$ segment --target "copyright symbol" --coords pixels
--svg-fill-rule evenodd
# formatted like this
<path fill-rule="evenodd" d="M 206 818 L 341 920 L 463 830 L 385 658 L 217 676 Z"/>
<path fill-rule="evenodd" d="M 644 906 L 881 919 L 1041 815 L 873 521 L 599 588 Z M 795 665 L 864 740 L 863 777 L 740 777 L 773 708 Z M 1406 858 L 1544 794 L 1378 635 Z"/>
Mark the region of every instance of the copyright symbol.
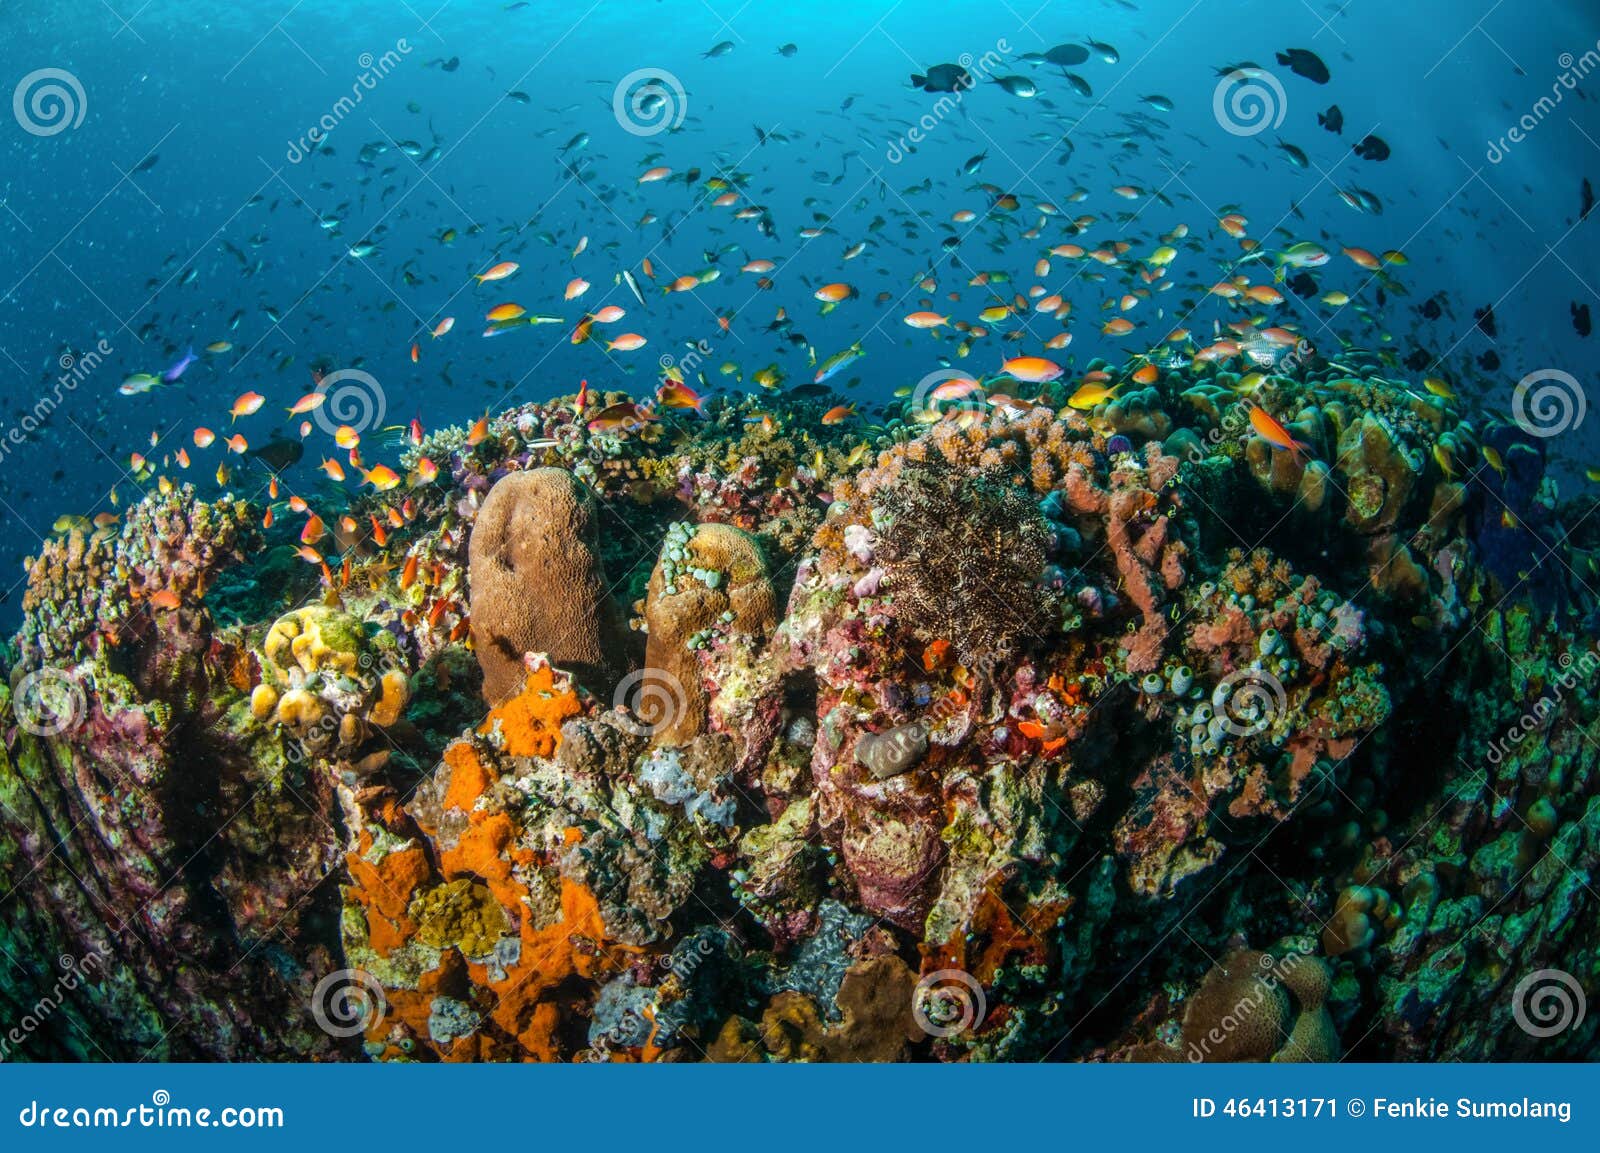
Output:
<path fill-rule="evenodd" d="M 1359 1098 L 1351 1098 L 1346 1105 L 1350 1116 L 1355 1117 L 1360 1117 L 1364 1115 L 1365 1109 L 1365 1105 L 1363 1100 Z"/>

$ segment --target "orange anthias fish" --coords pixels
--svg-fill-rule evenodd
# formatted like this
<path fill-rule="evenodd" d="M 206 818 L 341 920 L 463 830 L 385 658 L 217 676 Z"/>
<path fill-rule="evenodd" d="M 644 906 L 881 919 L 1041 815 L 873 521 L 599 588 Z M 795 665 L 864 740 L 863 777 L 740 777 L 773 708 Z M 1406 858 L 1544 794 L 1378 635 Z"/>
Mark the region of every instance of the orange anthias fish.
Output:
<path fill-rule="evenodd" d="M 379 491 L 387 491 L 397 486 L 403 478 L 391 468 L 379 463 L 372 468 L 362 470 L 362 475 L 365 482 L 370 484 Z"/>
<path fill-rule="evenodd" d="M 265 397 L 258 393 L 252 391 L 248 391 L 238 396 L 230 410 L 231 419 L 236 420 L 242 416 L 247 416 L 253 414 L 259 410 L 265 401 Z"/>
<path fill-rule="evenodd" d="M 836 425 L 855 415 L 857 407 L 853 404 L 835 406 L 822 415 L 821 421 L 822 425 Z"/>
<path fill-rule="evenodd" d="M 1001 372 L 1028 383 L 1046 383 L 1057 379 L 1062 373 L 1061 367 L 1053 362 L 1040 357 L 1018 357 L 1002 362 Z"/>
<path fill-rule="evenodd" d="M 1309 453 L 1311 447 L 1304 442 L 1295 440 L 1286 428 L 1260 405 L 1251 404 L 1249 414 L 1252 426 L 1255 432 L 1277 450 L 1289 451 L 1297 462 L 1302 462 Z"/>
<path fill-rule="evenodd" d="M 662 384 L 657 393 L 658 402 L 662 407 L 672 409 L 690 409 L 702 415 L 706 399 L 687 385 L 679 381 L 669 380 Z"/>
<path fill-rule="evenodd" d="M 505 279 L 512 275 L 519 269 L 520 265 L 514 262 L 500 262 L 482 274 L 478 274 L 476 278 L 480 283 L 497 281 Z"/>
<path fill-rule="evenodd" d="M 608 407 L 588 422 L 587 427 L 591 433 L 609 433 L 621 431 L 631 431 L 656 418 L 654 413 L 639 405 L 629 401 L 623 401 Z"/>

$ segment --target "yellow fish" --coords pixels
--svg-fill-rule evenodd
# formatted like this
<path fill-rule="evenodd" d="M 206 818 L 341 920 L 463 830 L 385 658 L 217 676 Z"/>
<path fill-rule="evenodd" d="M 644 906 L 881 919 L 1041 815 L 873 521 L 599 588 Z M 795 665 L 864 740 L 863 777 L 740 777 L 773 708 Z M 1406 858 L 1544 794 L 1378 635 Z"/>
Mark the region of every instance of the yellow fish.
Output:
<path fill-rule="evenodd" d="M 1108 400 L 1112 399 L 1120 385 L 1109 385 L 1099 382 L 1086 382 L 1080 386 L 1068 400 L 1069 407 L 1079 411 L 1087 411 Z"/>

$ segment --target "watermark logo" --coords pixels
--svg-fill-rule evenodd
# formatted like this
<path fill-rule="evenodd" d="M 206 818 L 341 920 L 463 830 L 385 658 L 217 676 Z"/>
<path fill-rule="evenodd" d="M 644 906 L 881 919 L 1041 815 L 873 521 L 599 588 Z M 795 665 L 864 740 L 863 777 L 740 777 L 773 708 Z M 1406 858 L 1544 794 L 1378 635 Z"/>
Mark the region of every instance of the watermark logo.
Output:
<path fill-rule="evenodd" d="M 1577 428 L 1586 416 L 1586 397 L 1581 385 L 1571 374 L 1555 369 L 1545 369 L 1528 374 L 1515 387 L 1511 401 L 1512 415 L 1517 426 L 1532 437 L 1547 438 Z"/>
<path fill-rule="evenodd" d="M 987 406 L 982 386 L 971 375 L 956 369 L 943 369 L 927 374 L 916 385 L 910 399 L 910 410 L 914 419 L 921 423 L 930 423 L 950 415 L 970 413 L 980 417 L 985 414 Z"/>
<path fill-rule="evenodd" d="M 361 370 L 345 369 L 323 376 L 315 390 L 327 397 L 326 401 L 315 409 L 313 415 L 318 427 L 329 436 L 335 436 L 341 426 L 347 426 L 359 434 L 381 426 L 386 413 L 386 392 L 373 376 Z"/>
<path fill-rule="evenodd" d="M 82 85 L 75 75 L 63 69 L 45 68 L 30 73 L 22 78 L 13 92 L 13 111 L 18 124 L 27 132 L 35 136 L 48 137 L 81 126 L 86 114 L 86 95 Z"/>
<path fill-rule="evenodd" d="M 671 72 L 656 68 L 642 68 L 629 73 L 620 80 L 614 89 L 612 104 L 615 120 L 627 132 L 638 137 L 649 137 L 681 127 L 687 112 L 687 95 L 681 83 Z"/>
<path fill-rule="evenodd" d="M 31 408 L 23 410 L 17 424 L 5 430 L 0 436 L 0 462 L 4 461 L 14 448 L 22 446 L 37 432 L 44 427 L 69 394 L 74 393 L 83 382 L 96 372 L 106 358 L 113 354 L 113 346 L 102 337 L 95 346 L 78 354 L 67 352 L 60 356 L 57 363 L 62 370 L 50 390 L 39 395 Z"/>
<path fill-rule="evenodd" d="M 924 975 L 917 982 L 912 994 L 912 1014 L 919 1028 L 932 1037 L 944 1039 L 957 1036 L 975 1029 L 984 1021 L 987 1009 L 986 998 L 981 985 L 971 974 L 959 969 L 943 969 Z"/>
<path fill-rule="evenodd" d="M 1277 678 L 1264 670 L 1245 668 L 1230 673 L 1219 682 L 1213 694 L 1213 705 L 1222 728 L 1235 737 L 1248 737 L 1264 732 L 1287 707 L 1285 688 Z"/>
<path fill-rule="evenodd" d="M 1513 993 L 1513 1017 L 1520 1028 L 1530 1036 L 1542 1039 L 1552 1037 L 1581 1024 L 1586 1014 L 1586 1000 L 1583 988 L 1572 974 L 1560 969 L 1541 969 L 1527 975 L 1518 983 Z"/>
<path fill-rule="evenodd" d="M 1267 1001 L 1283 986 L 1295 967 L 1304 963 L 1321 964 L 1304 952 L 1292 950 L 1280 958 L 1263 952 L 1257 959 L 1257 979 L 1246 983 L 1246 990 L 1221 1018 L 1214 1023 L 1206 1033 L 1188 1044 L 1185 1055 L 1190 1064 L 1207 1062 L 1240 1028 L 1259 1028 L 1258 1016 L 1267 1008 Z"/>
<path fill-rule="evenodd" d="M 683 378 L 688 379 L 700 370 L 706 359 L 715 352 L 709 341 L 703 338 L 689 346 L 684 356 L 678 357 L 670 353 L 664 353 L 658 359 L 658 364 L 664 375 L 675 369 Z"/>
<path fill-rule="evenodd" d="M 966 93 L 973 89 L 986 75 L 997 70 L 1005 63 L 1004 56 L 1011 52 L 1008 42 L 1003 37 L 979 58 L 970 53 L 962 53 L 957 60 L 963 75 L 951 86 L 953 90 L 940 93 L 931 111 L 925 113 L 900 137 L 890 142 L 884 157 L 891 164 L 898 165 L 963 103 Z"/>
<path fill-rule="evenodd" d="M 9 1061 L 32 1034 L 45 1025 L 60 1007 L 91 977 L 104 971 L 106 957 L 97 950 L 78 957 L 63 953 L 57 960 L 62 971 L 55 981 L 50 990 L 38 999 L 0 1038 L 0 1061 Z"/>
<path fill-rule="evenodd" d="M 366 94 L 376 89 L 378 83 L 392 73 L 414 49 L 405 38 L 399 38 L 391 49 L 376 57 L 372 52 L 362 52 L 357 61 L 360 71 L 350 90 L 350 95 L 341 97 L 299 139 L 289 141 L 285 155 L 290 164 L 297 164 L 316 151 L 339 126 L 364 100 Z"/>
<path fill-rule="evenodd" d="M 1514 146 L 1525 140 L 1564 99 L 1566 92 L 1578 90 L 1579 84 L 1600 66 L 1600 41 L 1576 58 L 1571 52 L 1561 54 L 1557 61 L 1560 72 L 1550 86 L 1550 95 L 1541 97 L 1499 139 L 1488 141 L 1485 157 L 1490 163 L 1497 165 L 1504 160 Z"/>
<path fill-rule="evenodd" d="M 48 738 L 57 736 L 81 723 L 87 712 L 86 695 L 77 678 L 60 669 L 46 667 L 27 674 L 18 684 L 13 694 L 13 708 L 20 727 L 35 737 Z"/>
<path fill-rule="evenodd" d="M 637 736 L 649 737 L 658 731 L 672 726 L 688 711 L 688 700 L 683 685 L 671 672 L 661 668 L 646 667 L 629 674 L 618 685 L 613 696 L 612 706 L 624 715 L 619 719 L 619 727 Z"/>
<path fill-rule="evenodd" d="M 1562 671 L 1548 680 L 1545 693 L 1506 730 L 1505 734 L 1489 746 L 1488 757 L 1491 764 L 1499 765 L 1509 756 L 1514 755 L 1519 746 L 1544 727 L 1550 718 L 1557 713 L 1566 697 L 1580 682 L 1592 679 L 1600 664 L 1600 651 L 1586 648 L 1576 660 L 1571 652 L 1561 652 L 1557 663 Z"/>
<path fill-rule="evenodd" d="M 1219 125 L 1232 135 L 1243 137 L 1255 136 L 1269 129 L 1276 129 L 1283 123 L 1287 110 L 1287 98 L 1282 83 L 1271 73 L 1260 69 L 1244 68 L 1229 72 L 1220 79 L 1213 93 L 1213 114 Z"/>
<path fill-rule="evenodd" d="M 388 1009 L 381 984 L 372 974 L 360 969 L 341 969 L 328 974 L 319 981 L 312 995 L 312 1015 L 324 1032 L 335 1038 L 350 1038 L 365 1032 L 382 1021 Z"/>

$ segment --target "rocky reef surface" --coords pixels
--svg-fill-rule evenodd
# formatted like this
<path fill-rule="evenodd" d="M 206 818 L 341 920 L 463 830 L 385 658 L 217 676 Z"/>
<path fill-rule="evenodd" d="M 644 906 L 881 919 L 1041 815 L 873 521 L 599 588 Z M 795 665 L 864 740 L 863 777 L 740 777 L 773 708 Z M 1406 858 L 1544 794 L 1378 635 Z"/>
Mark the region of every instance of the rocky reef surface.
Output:
<path fill-rule="evenodd" d="M 36 556 L 0 702 L 0 1011 L 8 1059 L 545 1061 L 1566 1059 L 1598 1056 L 1596 1014 L 1559 1017 L 1562 999 L 1599 987 L 1600 733 L 1591 508 L 1561 504 L 1538 439 L 1381 378 L 1378 365 L 1320 364 L 1248 385 L 1226 371 L 1176 372 L 1082 412 L 1049 387 L 1032 400 L 981 396 L 877 426 L 826 424 L 799 398 L 744 398 L 603 432 L 571 396 L 503 412 L 480 438 L 448 428 L 407 449 L 408 488 L 352 498 L 339 561 L 317 574 L 247 499 L 163 483 L 114 526 L 71 527 Z M 1310 450 L 1284 453 L 1252 433 L 1246 406 L 1268 408 Z"/>

